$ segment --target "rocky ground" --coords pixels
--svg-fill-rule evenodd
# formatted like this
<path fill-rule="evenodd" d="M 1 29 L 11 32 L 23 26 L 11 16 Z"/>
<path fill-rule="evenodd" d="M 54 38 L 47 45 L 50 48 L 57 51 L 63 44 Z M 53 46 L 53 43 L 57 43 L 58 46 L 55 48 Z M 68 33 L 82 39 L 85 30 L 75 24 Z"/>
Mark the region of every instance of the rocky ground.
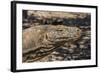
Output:
<path fill-rule="evenodd" d="M 38 11 L 29 11 L 31 12 L 26 11 L 28 15 L 24 17 L 23 15 L 23 30 L 25 30 L 31 27 L 37 26 L 40 25 L 60 25 L 71 26 L 75 27 L 73 26 L 80 28 L 82 31 L 82 36 L 76 41 L 72 44 L 69 45 L 71 46 L 65 47 L 60 47 L 55 49 L 49 54 L 36 61 L 37 62 L 41 62 L 56 61 L 62 61 L 77 60 L 84 60 L 91 59 L 91 26 L 90 28 L 91 24 L 91 17 L 89 13 L 72 13 L 68 12 L 70 13 L 64 12 L 65 13 L 61 12 L 50 12 L 46 11 L 48 12 Z M 45 16 L 44 14 L 45 12 Z"/>

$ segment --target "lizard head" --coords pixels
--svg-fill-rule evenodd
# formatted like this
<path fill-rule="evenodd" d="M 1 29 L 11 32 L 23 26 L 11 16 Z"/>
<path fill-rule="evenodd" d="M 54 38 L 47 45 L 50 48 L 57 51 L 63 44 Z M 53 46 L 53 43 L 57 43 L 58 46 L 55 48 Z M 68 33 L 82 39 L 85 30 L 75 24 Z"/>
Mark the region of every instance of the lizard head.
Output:
<path fill-rule="evenodd" d="M 56 42 L 63 42 L 61 41 L 71 42 L 77 40 L 81 35 L 81 29 L 80 29 L 77 27 L 70 27 L 62 25 L 58 25 L 54 27 L 53 26 L 53 30 L 52 28 L 47 34 L 47 38 L 48 36 L 49 41 Z"/>

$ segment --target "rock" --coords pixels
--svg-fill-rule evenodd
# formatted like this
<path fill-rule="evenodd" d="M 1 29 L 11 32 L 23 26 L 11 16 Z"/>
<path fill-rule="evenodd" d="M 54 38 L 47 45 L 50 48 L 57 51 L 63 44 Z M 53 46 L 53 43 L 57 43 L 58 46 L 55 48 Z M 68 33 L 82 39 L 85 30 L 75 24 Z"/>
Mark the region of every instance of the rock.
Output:
<path fill-rule="evenodd" d="M 80 48 L 84 48 L 85 46 L 84 45 L 80 45 Z"/>
<path fill-rule="evenodd" d="M 22 25 L 23 29 L 25 29 L 31 27 L 31 24 L 29 23 L 23 23 L 23 27 Z"/>

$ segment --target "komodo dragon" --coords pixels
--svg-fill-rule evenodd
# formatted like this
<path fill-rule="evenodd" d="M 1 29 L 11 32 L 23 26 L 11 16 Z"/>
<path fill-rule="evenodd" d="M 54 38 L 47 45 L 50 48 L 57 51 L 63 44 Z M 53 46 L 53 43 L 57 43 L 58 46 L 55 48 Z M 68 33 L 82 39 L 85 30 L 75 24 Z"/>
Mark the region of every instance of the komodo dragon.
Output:
<path fill-rule="evenodd" d="M 71 43 L 79 39 L 80 36 L 81 38 L 81 29 L 80 29 L 77 27 L 73 27 L 62 25 L 37 25 L 39 26 L 34 26 L 27 29 L 23 30 L 22 35 L 22 44 L 23 48 L 22 46 L 23 50 L 22 48 L 23 58 L 23 62 L 33 62 L 38 60 L 44 57 L 54 51 L 54 49 L 55 49 L 62 46 L 66 43 Z"/>

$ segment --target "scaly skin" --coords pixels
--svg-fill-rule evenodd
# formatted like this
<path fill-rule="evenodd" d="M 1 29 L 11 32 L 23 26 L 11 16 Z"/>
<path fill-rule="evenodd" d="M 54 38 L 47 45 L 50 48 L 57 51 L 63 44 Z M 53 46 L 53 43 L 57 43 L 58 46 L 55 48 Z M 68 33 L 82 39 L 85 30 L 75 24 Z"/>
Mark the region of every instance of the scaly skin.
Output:
<path fill-rule="evenodd" d="M 82 31 L 77 27 L 71 27 L 63 25 L 55 25 L 57 26 L 53 25 L 37 25 L 39 26 L 34 26 L 27 29 L 23 30 L 22 37 L 23 35 L 22 39 L 23 51 L 23 62 L 31 62 L 36 61 L 49 54 L 53 51 L 58 47 L 60 47 L 64 45 L 66 43 L 71 43 L 77 40 L 81 37 L 81 33 Z"/>

